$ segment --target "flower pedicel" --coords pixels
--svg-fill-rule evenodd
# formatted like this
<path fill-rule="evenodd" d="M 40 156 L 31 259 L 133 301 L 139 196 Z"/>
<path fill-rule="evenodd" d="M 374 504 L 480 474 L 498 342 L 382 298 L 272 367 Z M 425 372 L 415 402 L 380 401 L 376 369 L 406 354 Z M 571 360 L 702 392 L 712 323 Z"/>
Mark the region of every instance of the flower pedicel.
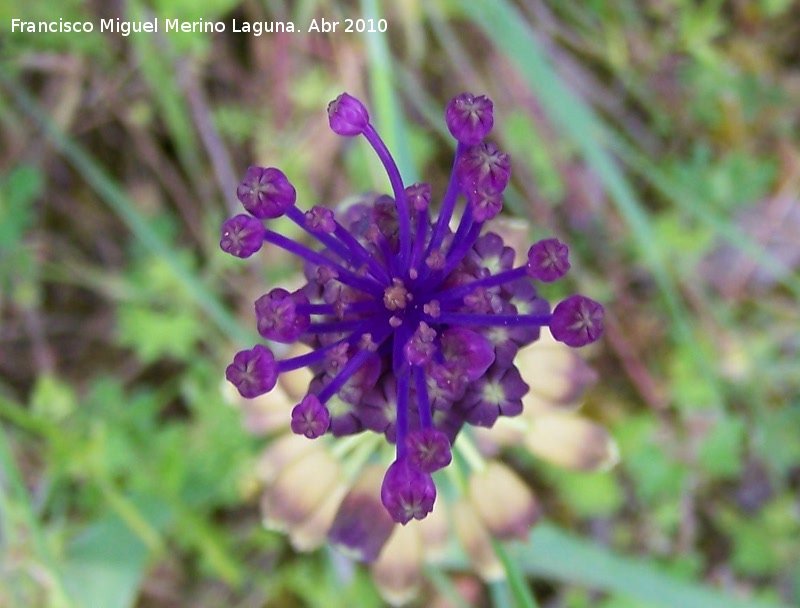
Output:
<path fill-rule="evenodd" d="M 447 126 L 458 143 L 453 169 L 437 218 L 431 215 L 431 187 L 423 182 L 405 187 L 395 162 L 373 125 L 363 104 L 345 92 L 327 106 L 332 131 L 347 137 L 363 135 L 380 158 L 391 182 L 392 196 L 378 196 L 372 204 L 358 203 L 339 214 L 318 205 L 305 212 L 296 207 L 296 191 L 283 172 L 276 168 L 250 167 L 236 193 L 248 214 L 237 215 L 222 224 L 221 249 L 238 257 L 249 258 L 267 241 L 303 259 L 307 283 L 294 293 L 276 287 L 255 301 L 257 329 L 265 339 L 285 343 L 301 342 L 312 348 L 309 353 L 279 361 L 265 344 L 238 352 L 225 375 L 246 399 L 271 391 L 281 373 L 307 366 L 314 374 L 306 396 L 292 409 L 291 431 L 312 439 L 328 433 L 338 437 L 370 430 L 384 434 L 396 447 L 396 458 L 384 474 L 380 499 L 394 521 L 402 524 L 425 517 L 432 510 L 437 493 L 431 473 L 450 464 L 452 442 L 465 424 L 491 427 L 499 416 L 519 415 L 527 386 L 513 362 L 517 349 L 536 340 L 545 325 L 557 340 L 575 348 L 593 342 L 602 335 L 603 306 L 583 296 L 573 295 L 551 308 L 536 292 L 534 281 L 551 282 L 563 277 L 569 268 L 568 247 L 556 239 L 545 239 L 530 246 L 526 264 L 513 268 L 514 253 L 496 233 L 484 232 L 484 225 L 499 213 L 510 174 L 510 157 L 483 140 L 493 127 L 493 104 L 488 98 L 464 93 L 449 101 L 445 114 Z M 286 215 L 323 247 L 318 251 L 269 229 L 263 221 Z M 459 198 L 467 201 L 455 233 L 449 226 Z"/>

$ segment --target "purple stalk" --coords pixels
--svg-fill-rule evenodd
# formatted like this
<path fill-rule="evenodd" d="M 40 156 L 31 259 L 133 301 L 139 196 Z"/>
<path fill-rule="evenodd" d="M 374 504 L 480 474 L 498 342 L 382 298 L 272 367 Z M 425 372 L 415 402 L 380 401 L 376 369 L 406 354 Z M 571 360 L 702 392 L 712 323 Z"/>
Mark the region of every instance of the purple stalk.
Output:
<path fill-rule="evenodd" d="M 399 227 L 400 246 L 399 250 L 401 263 L 400 268 L 406 272 L 411 250 L 411 234 L 409 208 L 401 175 L 397 166 L 387 147 L 372 125 L 368 124 L 363 133 L 366 139 L 372 146 L 385 168 L 391 184 L 397 208 Z"/>
<path fill-rule="evenodd" d="M 264 235 L 264 240 L 281 248 L 311 263 L 332 268 L 337 272 L 337 281 L 364 292 L 372 294 L 382 294 L 384 288 L 373 279 L 364 278 L 359 276 L 326 257 L 274 231 L 267 229 Z"/>

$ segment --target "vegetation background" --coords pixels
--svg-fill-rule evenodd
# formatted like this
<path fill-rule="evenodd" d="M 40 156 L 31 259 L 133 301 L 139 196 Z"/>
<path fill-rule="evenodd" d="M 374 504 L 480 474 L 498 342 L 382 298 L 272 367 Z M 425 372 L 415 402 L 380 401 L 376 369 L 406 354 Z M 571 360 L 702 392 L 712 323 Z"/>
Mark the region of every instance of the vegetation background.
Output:
<path fill-rule="evenodd" d="M 368 576 L 359 568 L 345 575 L 331 550 L 296 555 L 279 534 L 261 528 L 252 468 L 265 440 L 248 435 L 240 414 L 223 396 L 222 372 L 232 351 L 251 342 L 250 296 L 296 270 L 288 259 L 270 265 L 242 264 L 218 251 L 219 225 L 234 207 L 236 182 L 249 164 L 279 165 L 298 187 L 300 201 L 334 203 L 353 193 L 385 186 L 376 165 L 360 146 L 346 146 L 327 129 L 325 104 L 344 89 L 365 99 L 410 179 L 422 174 L 441 192 L 452 152 L 440 112 L 449 97 L 466 90 L 492 97 L 500 125 L 493 137 L 514 157 L 513 189 L 505 213 L 529 221 L 533 236 L 557 234 L 574 247 L 574 286 L 607 305 L 607 335 L 590 359 L 600 376 L 585 409 L 608 427 L 621 448 L 621 464 L 607 473 L 564 472 L 525 462 L 522 467 L 546 507 L 547 517 L 528 542 L 509 546 L 509 593 L 480 593 L 476 604 L 603 608 L 785 606 L 800 604 L 800 275 L 800 53 L 800 5 L 790 0 L 433 1 L 363 2 L 239 0 L 68 2 L 9 0 L 0 9 L 0 606 L 100 608 L 344 606 L 381 605 Z M 314 17 L 387 19 L 387 33 L 233 34 L 229 21 L 292 21 L 304 28 Z M 147 19 L 154 17 L 227 22 L 228 32 L 215 34 L 100 34 L 100 18 Z M 459 554 L 429 571 L 424 604 L 469 605 L 457 586 L 469 577 Z M 11 34 L 11 19 L 93 21 L 91 34 Z"/>

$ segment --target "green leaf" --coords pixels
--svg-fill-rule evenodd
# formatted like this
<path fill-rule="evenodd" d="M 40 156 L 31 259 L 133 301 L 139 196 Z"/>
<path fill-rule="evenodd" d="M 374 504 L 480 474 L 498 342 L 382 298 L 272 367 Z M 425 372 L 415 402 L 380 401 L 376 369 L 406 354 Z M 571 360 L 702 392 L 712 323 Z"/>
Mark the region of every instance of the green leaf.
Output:
<path fill-rule="evenodd" d="M 581 517 L 611 516 L 621 506 L 624 500 L 623 492 L 616 477 L 606 472 L 598 473 L 585 473 L 560 470 L 550 478 L 557 487 L 559 497 L 567 503 L 575 514 Z"/>
<path fill-rule="evenodd" d="M 37 416 L 48 420 L 54 424 L 66 418 L 75 411 L 77 404 L 77 397 L 74 389 L 70 385 L 51 374 L 42 374 L 36 379 L 30 401 L 32 412 Z"/>
<path fill-rule="evenodd" d="M 704 439 L 700 447 L 698 457 L 699 463 L 712 478 L 734 478 L 740 474 L 742 467 L 743 452 L 746 433 L 746 427 L 744 421 L 738 418 L 726 417 L 718 420 L 713 428 Z"/>
<path fill-rule="evenodd" d="M 147 563 L 148 551 L 144 542 L 139 538 L 117 516 L 110 516 L 87 526 L 66 548 L 64 571 L 66 588 L 71 598 L 81 607 L 128 608 L 134 605 Z M 158 527 L 163 526 L 169 517 L 169 513 L 162 507 L 150 503 L 146 509 L 149 519 Z"/>
<path fill-rule="evenodd" d="M 168 357 L 181 361 L 188 360 L 195 351 L 195 346 L 203 332 L 201 321 L 194 316 L 176 311 L 160 311 L 136 305 L 121 305 L 118 311 L 119 344 L 133 348 L 142 362 L 149 364 L 164 357 Z"/>
<path fill-rule="evenodd" d="M 733 596 L 693 582 L 681 580 L 667 573 L 653 561 L 640 557 L 628 557 L 569 533 L 548 522 L 540 522 L 532 532 L 529 540 L 526 544 L 513 543 L 507 546 L 508 555 L 528 575 L 562 582 L 620 595 L 656 608 L 788 608 L 783 604 Z M 448 555 L 447 564 L 450 568 L 466 568 L 466 558 L 461 555 Z"/>

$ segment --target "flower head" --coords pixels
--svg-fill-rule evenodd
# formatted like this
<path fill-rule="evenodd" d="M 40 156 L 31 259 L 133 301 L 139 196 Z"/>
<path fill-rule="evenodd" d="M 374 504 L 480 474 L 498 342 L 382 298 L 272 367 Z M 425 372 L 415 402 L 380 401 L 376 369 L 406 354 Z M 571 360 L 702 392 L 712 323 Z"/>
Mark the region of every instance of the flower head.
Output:
<path fill-rule="evenodd" d="M 432 512 L 437 492 L 431 473 L 451 463 L 451 447 L 463 425 L 492 426 L 499 417 L 519 415 L 528 386 L 513 361 L 518 349 L 538 339 L 540 328 L 549 327 L 554 337 L 572 347 L 596 341 L 602 333 L 602 305 L 582 296 L 572 295 L 553 309 L 537 293 L 534 281 L 550 282 L 562 277 L 569 268 L 567 246 L 552 238 L 532 245 L 524 265 L 514 266 L 514 253 L 497 234 L 486 231 L 485 224 L 499 213 L 510 176 L 510 157 L 483 139 L 494 124 L 492 101 L 465 93 L 453 99 L 445 110 L 448 128 L 458 142 L 454 168 L 437 217 L 431 214 L 431 187 L 423 182 L 406 187 L 394 160 L 371 123 L 365 105 L 345 92 L 327 106 L 331 130 L 346 137 L 363 135 L 385 167 L 393 192 L 339 213 L 317 205 L 304 212 L 297 207 L 295 189 L 279 169 L 250 167 L 237 193 L 249 215 L 239 215 L 223 224 L 222 249 L 242 258 L 254 254 L 264 241 L 294 254 L 304 262 L 305 285 L 294 293 L 276 287 L 255 302 L 256 325 L 263 338 L 285 343 L 303 343 L 312 351 L 278 361 L 264 344 L 237 354 L 225 375 L 244 397 L 252 398 L 272 390 L 279 375 L 306 367 L 314 374 L 305 395 L 292 411 L 290 425 L 294 433 L 314 439 L 326 434 L 336 437 L 370 430 L 383 433 L 397 453 L 383 478 L 379 497 L 391 520 L 404 524 Z M 285 215 L 321 246 L 312 248 L 265 227 L 261 221 Z M 356 526 L 341 509 L 333 528 L 342 544 L 356 546 Z M 459 198 L 466 202 L 456 230 L 449 229 Z M 353 500 L 363 506 L 369 503 L 360 493 Z"/>

